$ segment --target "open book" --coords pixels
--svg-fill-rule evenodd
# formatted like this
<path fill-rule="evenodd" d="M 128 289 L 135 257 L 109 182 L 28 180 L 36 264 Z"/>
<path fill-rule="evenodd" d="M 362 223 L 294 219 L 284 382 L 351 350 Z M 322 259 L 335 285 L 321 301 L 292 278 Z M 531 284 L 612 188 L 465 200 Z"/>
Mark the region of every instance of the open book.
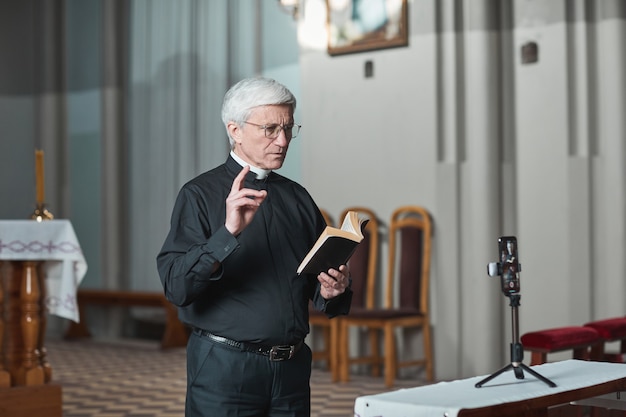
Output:
<path fill-rule="evenodd" d="M 369 219 L 359 217 L 358 213 L 354 211 L 349 211 L 346 215 L 340 229 L 335 227 L 327 226 L 309 252 L 303 260 L 297 270 L 297 274 L 306 273 L 318 274 L 331 268 L 337 269 L 341 264 L 346 264 L 364 237 L 363 232 Z"/>

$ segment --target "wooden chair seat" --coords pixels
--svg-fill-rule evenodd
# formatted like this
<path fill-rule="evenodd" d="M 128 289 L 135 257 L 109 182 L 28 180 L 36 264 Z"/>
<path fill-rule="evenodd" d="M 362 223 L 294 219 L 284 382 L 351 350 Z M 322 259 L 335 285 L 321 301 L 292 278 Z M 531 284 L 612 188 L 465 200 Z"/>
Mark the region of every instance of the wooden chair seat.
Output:
<path fill-rule="evenodd" d="M 400 307 L 400 308 L 389 309 L 379 308 L 370 309 L 358 308 L 351 309 L 350 314 L 351 319 L 357 320 L 361 319 L 370 321 L 373 319 L 379 319 L 383 320 L 392 319 L 396 319 L 406 317 L 425 316 L 422 312 L 415 308 L 404 308 Z"/>
<path fill-rule="evenodd" d="M 550 353 L 569 350 L 573 350 L 573 358 L 586 360 L 598 358 L 600 353 L 603 340 L 598 332 L 591 327 L 577 326 L 562 327 L 547 329 L 525 333 L 520 340 L 525 350 L 531 352 L 531 365 L 541 364 L 547 362 L 547 355 Z"/>

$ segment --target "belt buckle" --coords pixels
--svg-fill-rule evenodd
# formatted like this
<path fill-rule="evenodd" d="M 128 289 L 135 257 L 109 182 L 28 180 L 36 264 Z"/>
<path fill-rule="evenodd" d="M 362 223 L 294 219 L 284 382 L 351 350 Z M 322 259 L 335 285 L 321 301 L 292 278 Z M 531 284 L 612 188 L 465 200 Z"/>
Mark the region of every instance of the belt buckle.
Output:
<path fill-rule="evenodd" d="M 285 345 L 281 345 L 277 346 L 272 346 L 269 352 L 269 361 L 282 361 L 290 359 L 293 357 L 295 346 Z"/>

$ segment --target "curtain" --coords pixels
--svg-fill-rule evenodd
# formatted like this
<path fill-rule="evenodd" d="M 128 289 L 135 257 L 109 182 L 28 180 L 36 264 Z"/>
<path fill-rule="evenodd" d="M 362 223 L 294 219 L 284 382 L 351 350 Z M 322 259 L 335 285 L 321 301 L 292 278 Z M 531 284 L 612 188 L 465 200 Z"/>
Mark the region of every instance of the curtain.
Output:
<path fill-rule="evenodd" d="M 166 0 L 137 0 L 132 3 L 130 20 L 129 127 L 128 185 L 129 281 L 133 289 L 162 290 L 156 270 L 156 256 L 169 228 L 169 218 L 178 190 L 186 181 L 224 161 L 229 151 L 228 141 L 221 118 L 221 102 L 229 81 L 228 4 L 227 0 L 181 0 L 174 2 Z"/>

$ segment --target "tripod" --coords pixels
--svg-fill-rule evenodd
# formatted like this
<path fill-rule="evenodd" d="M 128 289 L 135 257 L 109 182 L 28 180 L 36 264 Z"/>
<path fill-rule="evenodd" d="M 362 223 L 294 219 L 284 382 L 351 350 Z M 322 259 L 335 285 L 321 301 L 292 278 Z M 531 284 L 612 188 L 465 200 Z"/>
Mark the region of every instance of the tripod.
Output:
<path fill-rule="evenodd" d="M 524 379 L 524 370 L 531 374 L 551 387 L 556 387 L 556 384 L 547 378 L 541 375 L 523 363 L 523 347 L 519 339 L 519 324 L 518 309 L 521 297 L 519 293 L 515 293 L 513 294 L 509 294 L 512 318 L 512 334 L 513 340 L 510 346 L 511 348 L 511 363 L 492 374 L 475 384 L 476 389 L 482 387 L 484 384 L 505 372 L 512 369 L 517 379 Z"/>

